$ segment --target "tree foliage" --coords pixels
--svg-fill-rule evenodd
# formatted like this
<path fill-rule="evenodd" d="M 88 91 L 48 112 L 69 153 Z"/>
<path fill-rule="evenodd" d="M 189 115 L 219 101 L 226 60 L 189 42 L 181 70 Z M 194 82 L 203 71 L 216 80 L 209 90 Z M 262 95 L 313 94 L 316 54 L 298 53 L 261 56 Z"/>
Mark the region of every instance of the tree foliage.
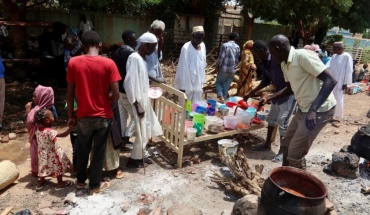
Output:
<path fill-rule="evenodd" d="M 334 11 L 337 14 L 333 14 L 333 23 L 338 26 L 345 29 L 349 29 L 351 33 L 359 33 L 363 32 L 368 28 L 370 28 L 370 23 L 369 0 L 352 0 L 353 2 L 352 6 L 349 8 L 348 12 Z"/>
<path fill-rule="evenodd" d="M 352 5 L 352 0 L 332 0 L 328 1 L 314 0 L 276 0 L 273 6 L 274 10 L 271 10 L 264 18 L 268 20 L 277 20 L 279 23 L 292 26 L 300 32 L 302 37 L 304 41 L 308 38 L 315 35 L 315 34 L 320 27 L 327 27 L 331 25 L 331 21 L 336 12 L 346 13 Z"/>

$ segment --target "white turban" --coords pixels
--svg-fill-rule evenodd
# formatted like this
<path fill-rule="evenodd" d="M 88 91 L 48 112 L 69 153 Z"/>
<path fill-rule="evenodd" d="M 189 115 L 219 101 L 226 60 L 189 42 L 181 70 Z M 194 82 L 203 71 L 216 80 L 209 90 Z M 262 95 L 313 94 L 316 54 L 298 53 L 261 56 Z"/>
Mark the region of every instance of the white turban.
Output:
<path fill-rule="evenodd" d="M 141 36 L 139 37 L 137 41 L 143 43 L 157 43 L 158 41 L 157 37 L 154 34 L 147 32 L 145 33 Z"/>
<path fill-rule="evenodd" d="M 204 30 L 203 26 L 194 26 L 193 29 L 192 33 L 200 32 L 204 32 Z"/>

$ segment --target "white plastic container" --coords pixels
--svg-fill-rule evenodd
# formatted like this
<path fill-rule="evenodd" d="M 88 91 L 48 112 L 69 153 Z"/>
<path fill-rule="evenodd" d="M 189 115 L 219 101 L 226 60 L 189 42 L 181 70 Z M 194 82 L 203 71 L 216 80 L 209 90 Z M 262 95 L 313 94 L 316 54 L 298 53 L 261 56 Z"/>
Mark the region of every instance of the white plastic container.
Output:
<path fill-rule="evenodd" d="M 251 121 L 253 118 L 250 114 L 244 111 L 238 111 L 236 115 L 238 119 L 238 123 L 241 123 L 249 126 L 251 125 Z"/>
<path fill-rule="evenodd" d="M 214 116 L 206 116 L 204 128 L 208 129 L 208 126 L 211 125 L 216 124 L 218 117 Z"/>
<path fill-rule="evenodd" d="M 235 154 L 237 151 L 239 143 L 237 141 L 229 139 L 222 139 L 218 141 L 219 157 L 222 162 L 224 162 L 225 158 L 223 157 L 222 152 L 223 151 L 225 147 L 227 147 L 226 152 L 229 155 Z"/>
<path fill-rule="evenodd" d="M 235 127 L 238 121 L 236 120 L 239 119 L 235 116 L 225 116 L 224 118 L 224 122 L 225 128 L 230 129 L 235 129 Z"/>
<path fill-rule="evenodd" d="M 187 140 L 195 140 L 197 130 L 194 128 L 187 128 Z"/>

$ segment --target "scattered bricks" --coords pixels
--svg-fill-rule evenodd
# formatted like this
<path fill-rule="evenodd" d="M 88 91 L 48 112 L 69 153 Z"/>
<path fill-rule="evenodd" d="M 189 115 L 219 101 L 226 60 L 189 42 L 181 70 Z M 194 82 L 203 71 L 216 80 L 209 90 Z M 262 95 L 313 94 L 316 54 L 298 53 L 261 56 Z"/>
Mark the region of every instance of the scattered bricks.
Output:
<path fill-rule="evenodd" d="M 8 143 L 9 141 L 9 136 L 3 136 L 2 139 L 2 143 Z"/>
<path fill-rule="evenodd" d="M 9 133 L 9 135 L 8 135 L 10 140 L 12 140 L 16 139 L 17 136 L 16 133 Z"/>

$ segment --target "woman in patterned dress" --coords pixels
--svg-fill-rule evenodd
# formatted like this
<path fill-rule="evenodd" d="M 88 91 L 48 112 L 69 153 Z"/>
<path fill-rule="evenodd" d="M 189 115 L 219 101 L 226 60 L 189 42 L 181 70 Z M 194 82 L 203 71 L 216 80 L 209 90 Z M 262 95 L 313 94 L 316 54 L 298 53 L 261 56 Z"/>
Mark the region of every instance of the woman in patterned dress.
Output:
<path fill-rule="evenodd" d="M 68 187 L 74 184 L 70 181 L 63 181 L 62 177 L 65 172 L 72 168 L 72 164 L 57 141 L 57 137 L 66 137 L 74 128 L 70 128 L 66 131 L 62 133 L 58 134 L 58 132 L 52 129 L 51 126 L 54 122 L 54 118 L 52 112 L 48 109 L 39 109 L 35 114 L 34 118 L 34 122 L 38 124 L 38 130 L 36 130 L 36 137 L 38 145 L 38 176 L 39 178 L 36 190 L 41 190 L 45 186 L 46 182 L 45 177 L 51 175 L 55 175 L 57 178 L 57 185 L 55 190 L 60 190 Z"/>

